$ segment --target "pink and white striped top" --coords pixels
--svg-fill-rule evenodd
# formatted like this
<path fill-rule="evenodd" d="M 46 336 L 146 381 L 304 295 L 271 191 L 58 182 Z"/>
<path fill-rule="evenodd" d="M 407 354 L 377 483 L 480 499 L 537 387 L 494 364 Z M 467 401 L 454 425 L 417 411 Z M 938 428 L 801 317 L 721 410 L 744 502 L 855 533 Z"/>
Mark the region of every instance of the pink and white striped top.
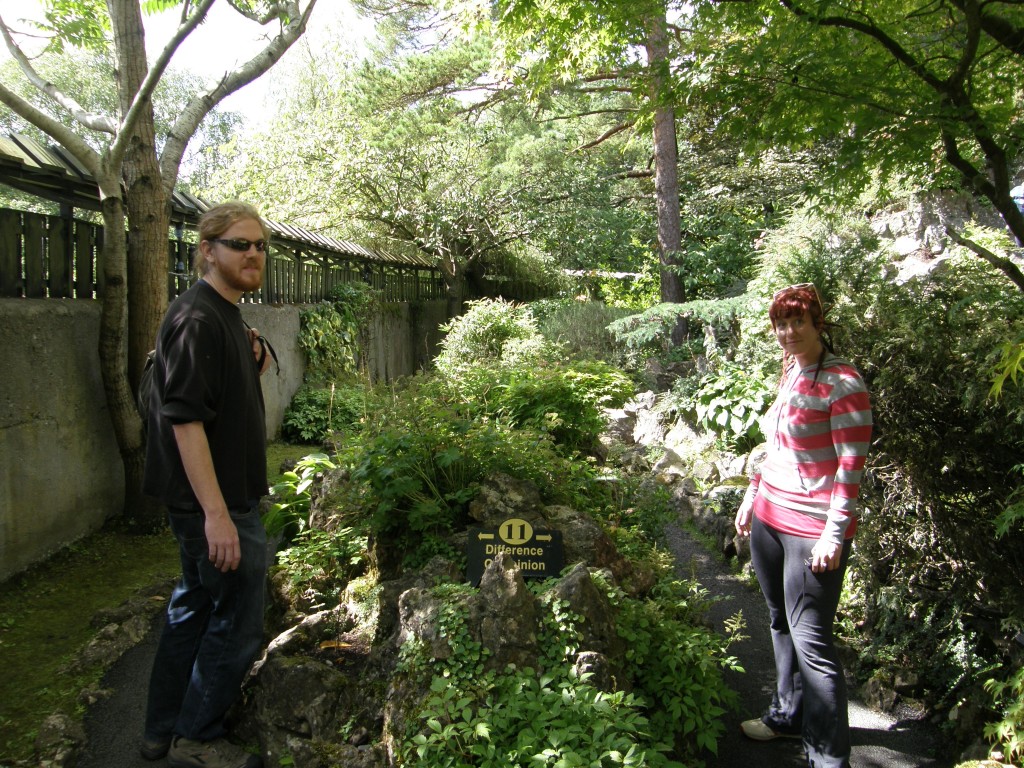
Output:
<path fill-rule="evenodd" d="M 814 383 L 816 363 L 801 369 L 794 364 L 788 372 L 775 402 L 761 421 L 768 445 L 767 456 L 751 483 L 755 493 L 754 512 L 764 523 L 784 533 L 805 537 L 823 537 L 837 543 L 854 535 L 859 514 L 857 499 L 872 430 L 872 416 L 869 396 L 860 374 L 852 364 L 828 354 Z"/>

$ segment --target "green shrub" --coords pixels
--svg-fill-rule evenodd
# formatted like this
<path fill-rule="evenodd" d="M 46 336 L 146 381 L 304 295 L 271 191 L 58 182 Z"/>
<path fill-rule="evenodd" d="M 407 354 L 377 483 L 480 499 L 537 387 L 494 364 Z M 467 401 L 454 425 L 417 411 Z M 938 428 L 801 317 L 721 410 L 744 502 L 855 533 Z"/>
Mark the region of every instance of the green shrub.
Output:
<path fill-rule="evenodd" d="M 446 332 L 440 352 L 434 362 L 437 371 L 456 385 L 462 376 L 473 369 L 493 363 L 513 369 L 528 365 L 542 358 L 547 350 L 534 318 L 526 307 L 502 300 L 482 300 L 470 303 L 466 313 L 454 319 L 443 328 Z"/>
<path fill-rule="evenodd" d="M 543 611 L 538 639 L 546 667 L 538 670 L 510 668 L 499 672 L 485 670 L 486 652 L 465 628 L 465 610 L 446 603 L 439 618 L 441 635 L 447 639 L 451 653 L 442 661 L 426 657 L 425 647 L 409 644 L 403 648 L 400 670 L 407 674 L 431 675 L 430 694 L 401 747 L 403 764 L 427 766 L 476 766 L 480 768 L 532 768 L 539 766 L 621 765 L 682 768 L 665 755 L 671 747 L 653 741 L 641 700 L 632 694 L 601 692 L 574 673 L 570 659 L 575 650 L 570 639 L 577 636 L 578 618 L 565 611 L 565 605 L 548 597 L 541 600 Z M 465 595 L 467 586 L 435 588 L 435 594 Z M 546 583 L 533 586 L 538 593 L 546 587 Z"/>
<path fill-rule="evenodd" d="M 285 541 L 290 540 L 307 528 L 309 520 L 312 484 L 324 470 L 335 469 L 336 466 L 326 454 L 316 453 L 305 457 L 298 462 L 293 470 L 284 473 L 280 481 L 270 488 L 270 492 L 277 500 L 272 502 L 269 510 L 263 517 L 264 526 L 271 537 L 280 535 Z"/>
<path fill-rule="evenodd" d="M 346 325 L 344 317 L 334 304 L 325 301 L 303 310 L 300 315 L 299 343 L 306 356 L 306 380 L 317 382 L 330 382 L 356 371 L 357 339 L 354 329 Z"/>
<path fill-rule="evenodd" d="M 710 432 L 718 436 L 725 445 L 739 452 L 748 451 L 763 439 L 759 421 L 774 399 L 776 390 L 759 376 L 750 374 L 748 369 L 727 363 L 711 374 L 704 377 L 690 404 L 699 422 Z"/>
<path fill-rule="evenodd" d="M 284 415 L 281 430 L 282 440 L 298 443 L 325 442 L 334 432 L 357 426 L 366 413 L 366 385 L 357 382 L 349 384 L 333 384 L 325 388 L 321 388 L 304 385 L 297 391 Z"/>
<path fill-rule="evenodd" d="M 647 600 L 628 599 L 617 590 L 612 590 L 612 600 L 620 608 L 617 625 L 620 636 L 626 641 L 630 677 L 634 680 L 636 692 L 645 703 L 650 714 L 650 729 L 655 740 L 674 745 L 682 754 L 694 757 L 704 748 L 716 755 L 718 741 L 725 731 L 721 716 L 736 705 L 736 695 L 725 682 L 722 673 L 723 668 L 742 671 L 735 659 L 726 653 L 731 640 L 708 631 L 699 624 L 708 604 L 708 594 L 698 584 L 662 579 Z M 737 637 L 744 624 L 738 617 L 729 624 Z"/>
<path fill-rule="evenodd" d="M 597 280 L 601 295 L 610 306 L 634 312 L 640 311 L 659 302 L 661 282 L 659 266 L 649 260 L 644 260 L 638 273 L 634 276 L 622 279 L 610 277 Z"/>
<path fill-rule="evenodd" d="M 633 384 L 625 374 L 606 364 L 591 361 L 591 363 L 574 363 L 567 367 L 557 366 L 539 367 L 514 374 L 492 401 L 495 411 L 508 419 L 513 426 L 533 428 L 551 435 L 556 443 L 571 451 L 590 449 L 605 425 L 601 407 L 620 407 L 634 392 Z"/>
<path fill-rule="evenodd" d="M 628 315 L 628 310 L 610 307 L 601 302 L 568 300 L 557 301 L 547 299 L 543 302 L 533 302 L 528 306 L 537 319 L 540 332 L 550 343 L 559 345 L 568 351 L 575 358 L 600 360 L 617 364 L 624 360 L 624 350 L 618 343 L 608 327 L 612 322 Z"/>
<path fill-rule="evenodd" d="M 379 309 L 380 292 L 362 283 L 345 283 L 336 287 L 328 299 L 301 312 L 298 341 L 306 356 L 306 381 L 318 383 L 327 383 L 341 380 L 357 372 L 368 345 L 369 319 Z"/>
<path fill-rule="evenodd" d="M 354 489 L 350 503 L 353 509 L 366 510 L 373 533 L 385 537 L 397 551 L 404 552 L 406 565 L 422 564 L 452 532 L 469 524 L 466 509 L 481 480 L 498 471 L 529 481 L 545 492 L 551 501 L 583 502 L 593 494 L 591 469 L 560 456 L 549 436 L 531 428 L 513 428 L 507 422 L 481 415 L 458 400 L 441 380 L 416 377 L 387 411 L 381 410 L 366 427 L 346 459 Z"/>
<path fill-rule="evenodd" d="M 737 317 L 748 311 L 752 301 L 748 295 L 718 300 L 699 300 L 678 304 L 665 303 L 655 305 L 638 314 L 619 319 L 609 324 L 609 330 L 624 349 L 630 365 L 638 368 L 650 357 L 665 361 L 689 361 L 708 354 L 702 334 L 705 327 L 712 328 L 716 346 L 737 342 Z M 673 346 L 672 335 L 681 316 L 687 320 L 689 337 L 681 346 Z"/>
<path fill-rule="evenodd" d="M 1024 756 L 1024 665 L 1003 680 L 989 679 L 985 684 L 985 689 L 992 694 L 994 703 L 1000 709 L 1001 719 L 985 726 L 985 736 L 1003 752 L 1006 761 L 1019 763 Z"/>
<path fill-rule="evenodd" d="M 352 578 L 360 574 L 364 568 L 367 545 L 366 534 L 350 527 L 342 527 L 331 531 L 309 528 L 304 529 L 296 535 L 290 547 L 278 552 L 277 560 L 285 571 L 292 586 L 305 589 L 315 588 L 320 593 L 327 591 L 327 584 L 341 588 Z"/>

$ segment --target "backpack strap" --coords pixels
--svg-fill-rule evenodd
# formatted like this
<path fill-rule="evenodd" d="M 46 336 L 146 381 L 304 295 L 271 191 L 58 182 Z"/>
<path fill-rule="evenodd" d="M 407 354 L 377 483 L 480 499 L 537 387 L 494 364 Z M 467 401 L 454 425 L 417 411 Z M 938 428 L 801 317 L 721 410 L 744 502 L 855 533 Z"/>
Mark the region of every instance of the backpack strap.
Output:
<path fill-rule="evenodd" d="M 276 375 L 280 375 L 280 366 L 277 354 L 272 345 L 262 334 L 255 338 L 260 343 L 261 349 L 260 356 L 257 361 L 257 368 L 261 372 L 265 362 L 267 353 L 269 352 L 276 366 Z M 248 330 L 252 330 L 252 327 L 243 319 L 243 323 Z"/>
<path fill-rule="evenodd" d="M 261 371 L 265 362 L 267 353 L 269 352 L 276 366 L 276 375 L 280 375 L 280 366 L 277 354 L 272 345 L 267 338 L 261 335 L 256 337 L 261 346 L 261 353 L 257 365 Z"/>

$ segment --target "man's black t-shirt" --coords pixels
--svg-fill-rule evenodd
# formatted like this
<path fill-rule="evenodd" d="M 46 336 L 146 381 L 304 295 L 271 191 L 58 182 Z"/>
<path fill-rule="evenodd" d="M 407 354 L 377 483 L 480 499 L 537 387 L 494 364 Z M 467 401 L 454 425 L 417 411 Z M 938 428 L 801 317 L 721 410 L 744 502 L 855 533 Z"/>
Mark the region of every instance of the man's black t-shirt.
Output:
<path fill-rule="evenodd" d="M 265 408 L 256 363 L 240 310 L 202 279 L 171 303 L 158 334 L 149 420 L 143 491 L 170 507 L 201 510 L 187 476 L 174 438 L 173 425 L 199 421 L 204 425 L 219 486 L 228 508 L 239 509 L 267 494 Z"/>

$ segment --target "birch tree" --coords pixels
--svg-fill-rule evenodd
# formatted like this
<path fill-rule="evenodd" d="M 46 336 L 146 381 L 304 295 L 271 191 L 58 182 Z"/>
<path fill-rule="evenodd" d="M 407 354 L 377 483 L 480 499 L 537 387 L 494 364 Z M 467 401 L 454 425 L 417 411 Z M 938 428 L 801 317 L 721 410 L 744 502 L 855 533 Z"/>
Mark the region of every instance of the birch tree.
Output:
<path fill-rule="evenodd" d="M 44 96 L 51 109 L 43 110 L 18 95 L 12 83 L 0 81 L 0 102 L 66 149 L 96 180 L 105 232 L 101 256 L 105 287 L 102 299 L 99 356 L 107 403 L 124 466 L 125 482 L 125 516 L 132 526 L 143 531 L 157 527 L 162 520 L 161 510 L 141 492 L 144 457 L 141 421 L 135 409 L 133 390 L 167 305 L 166 267 L 171 197 L 187 145 L 211 110 L 228 96 L 267 72 L 304 32 L 317 0 L 222 0 L 250 23 L 267 29 L 265 46 L 247 61 L 220 76 L 190 96 L 164 137 L 156 134 L 152 96 L 185 39 L 205 21 L 216 0 L 46 0 L 47 19 L 53 45 L 110 47 L 116 66 L 110 87 L 115 95 L 116 110 L 91 112 L 80 104 L 73 93 L 63 92 L 40 75 L 14 26 L 14 11 L 0 12 L 0 33 L 24 80 Z M 172 10 L 178 13 L 177 27 L 162 49 L 148 56 L 143 12 Z"/>

